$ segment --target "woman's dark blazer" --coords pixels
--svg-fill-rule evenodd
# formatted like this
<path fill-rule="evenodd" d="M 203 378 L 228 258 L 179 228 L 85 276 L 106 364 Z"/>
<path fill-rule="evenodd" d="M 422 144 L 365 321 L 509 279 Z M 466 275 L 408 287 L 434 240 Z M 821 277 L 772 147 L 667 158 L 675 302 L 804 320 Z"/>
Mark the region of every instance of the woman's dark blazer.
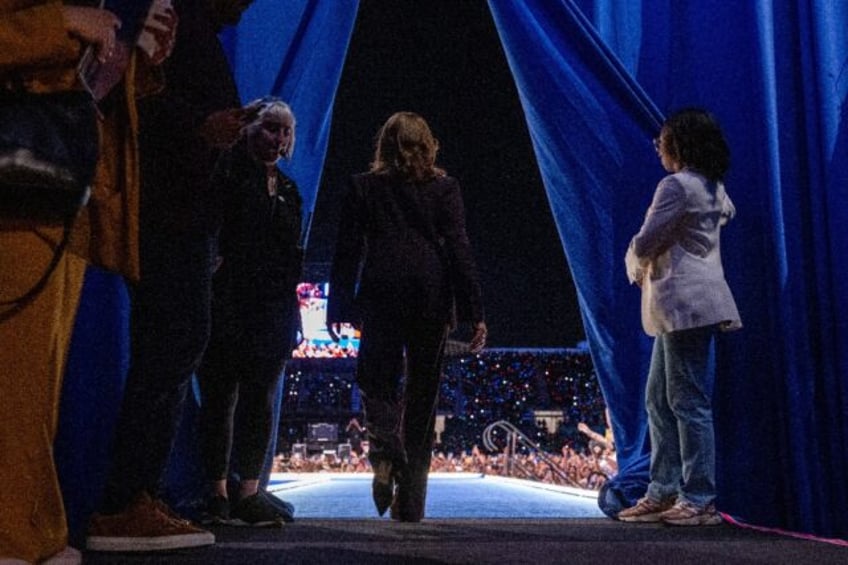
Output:
<path fill-rule="evenodd" d="M 458 181 L 450 176 L 440 176 L 421 183 L 404 182 L 389 174 L 365 173 L 352 176 L 342 204 L 341 218 L 331 274 L 327 321 L 331 323 L 344 322 L 360 322 L 371 317 L 399 317 L 406 319 L 442 319 L 446 322 L 480 322 L 483 318 L 479 279 L 465 227 L 464 209 Z"/>

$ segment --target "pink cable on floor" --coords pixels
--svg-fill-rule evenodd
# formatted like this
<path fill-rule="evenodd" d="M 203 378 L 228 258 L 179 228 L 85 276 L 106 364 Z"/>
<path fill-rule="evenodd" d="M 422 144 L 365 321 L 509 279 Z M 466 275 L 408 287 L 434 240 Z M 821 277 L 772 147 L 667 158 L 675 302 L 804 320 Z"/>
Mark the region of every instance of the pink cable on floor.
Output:
<path fill-rule="evenodd" d="M 835 538 L 827 538 L 819 537 L 814 535 L 767 527 L 753 525 L 744 523 L 737 520 L 728 514 L 720 513 L 722 517 L 727 523 L 744 528 L 751 529 L 758 531 L 778 534 L 796 538 L 815 541 L 822 542 L 845 547 L 848 547 L 848 540 Z"/>

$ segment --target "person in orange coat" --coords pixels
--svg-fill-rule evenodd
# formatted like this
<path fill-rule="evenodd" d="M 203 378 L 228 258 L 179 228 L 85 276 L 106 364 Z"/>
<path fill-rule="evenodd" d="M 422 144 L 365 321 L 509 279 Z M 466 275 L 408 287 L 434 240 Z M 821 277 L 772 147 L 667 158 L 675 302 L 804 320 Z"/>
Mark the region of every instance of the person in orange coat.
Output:
<path fill-rule="evenodd" d="M 0 503 L 0 563 L 79 562 L 79 552 L 67 546 L 68 534 L 65 511 L 52 453 L 58 418 L 59 399 L 69 343 L 88 261 L 132 277 L 138 277 L 136 239 L 138 184 L 134 104 L 136 63 L 134 59 L 125 73 L 123 104 L 112 104 L 97 125 L 101 142 L 91 201 L 77 219 L 69 253 L 65 253 L 44 288 L 26 303 L 0 306 L 0 432 Z M 23 88 L 33 93 L 80 90 L 75 70 L 84 48 L 92 44 L 99 59 L 106 60 L 114 47 L 120 20 L 109 11 L 42 0 L 0 0 L 0 89 Z M 0 302 L 22 295 L 44 271 L 63 232 L 63 226 L 5 217 L 0 220 Z"/>

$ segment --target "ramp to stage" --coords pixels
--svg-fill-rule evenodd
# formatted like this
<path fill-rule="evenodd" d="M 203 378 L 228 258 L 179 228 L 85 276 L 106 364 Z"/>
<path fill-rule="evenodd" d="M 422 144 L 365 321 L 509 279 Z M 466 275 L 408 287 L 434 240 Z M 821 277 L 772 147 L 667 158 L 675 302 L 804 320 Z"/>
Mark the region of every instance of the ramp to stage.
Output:
<path fill-rule="evenodd" d="M 471 473 L 431 473 L 428 484 L 428 494 L 425 515 L 432 519 L 478 519 L 501 518 L 524 519 L 561 518 L 604 518 L 596 502 L 597 492 Z M 305 474 L 274 474 L 268 488 L 276 495 L 296 506 L 296 518 L 388 519 L 388 513 L 382 518 L 377 516 L 371 497 L 371 474 L 309 473 Z"/>

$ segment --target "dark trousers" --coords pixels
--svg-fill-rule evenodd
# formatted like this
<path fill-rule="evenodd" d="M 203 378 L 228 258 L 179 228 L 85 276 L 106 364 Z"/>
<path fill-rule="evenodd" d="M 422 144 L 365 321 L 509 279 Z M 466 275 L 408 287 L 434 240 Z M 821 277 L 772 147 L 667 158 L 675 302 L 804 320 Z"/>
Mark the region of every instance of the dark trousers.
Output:
<path fill-rule="evenodd" d="M 201 396 L 199 420 L 200 445 L 206 478 L 211 482 L 231 477 L 246 480 L 260 479 L 266 460 L 273 425 L 278 384 L 286 360 L 290 358 L 296 317 L 299 313 L 293 283 L 290 291 L 265 293 L 278 281 L 239 280 L 240 269 L 229 269 L 226 263 L 217 274 L 214 284 L 212 334 L 198 374 Z"/>
<path fill-rule="evenodd" d="M 282 373 L 285 353 L 280 349 L 276 357 L 261 357 L 231 349 L 215 350 L 210 350 L 198 374 L 202 399 L 199 421 L 202 457 L 208 481 L 226 480 L 231 470 L 242 480 L 255 480 L 260 478 L 265 461 L 272 429 L 277 386 Z M 236 465 L 231 469 L 231 454 Z"/>
<path fill-rule="evenodd" d="M 131 291 L 132 306 L 131 323 L 132 354 L 113 450 L 113 463 L 101 506 L 102 513 L 119 512 L 142 491 L 156 496 L 174 440 L 191 377 L 199 364 L 207 344 L 210 332 L 211 273 L 216 250 L 214 230 L 196 229 L 193 234 L 186 230 L 176 234 L 159 226 L 142 226 L 141 257 L 142 279 Z"/>
<path fill-rule="evenodd" d="M 357 369 L 357 381 L 363 400 L 366 430 L 369 441 L 369 460 L 373 466 L 384 460 L 391 460 L 398 485 L 397 504 L 402 519 L 417 520 L 423 517 L 428 475 L 434 437 L 435 415 L 437 406 L 444 345 L 448 326 L 442 321 L 415 319 L 367 319 L 362 328 L 362 339 Z"/>

